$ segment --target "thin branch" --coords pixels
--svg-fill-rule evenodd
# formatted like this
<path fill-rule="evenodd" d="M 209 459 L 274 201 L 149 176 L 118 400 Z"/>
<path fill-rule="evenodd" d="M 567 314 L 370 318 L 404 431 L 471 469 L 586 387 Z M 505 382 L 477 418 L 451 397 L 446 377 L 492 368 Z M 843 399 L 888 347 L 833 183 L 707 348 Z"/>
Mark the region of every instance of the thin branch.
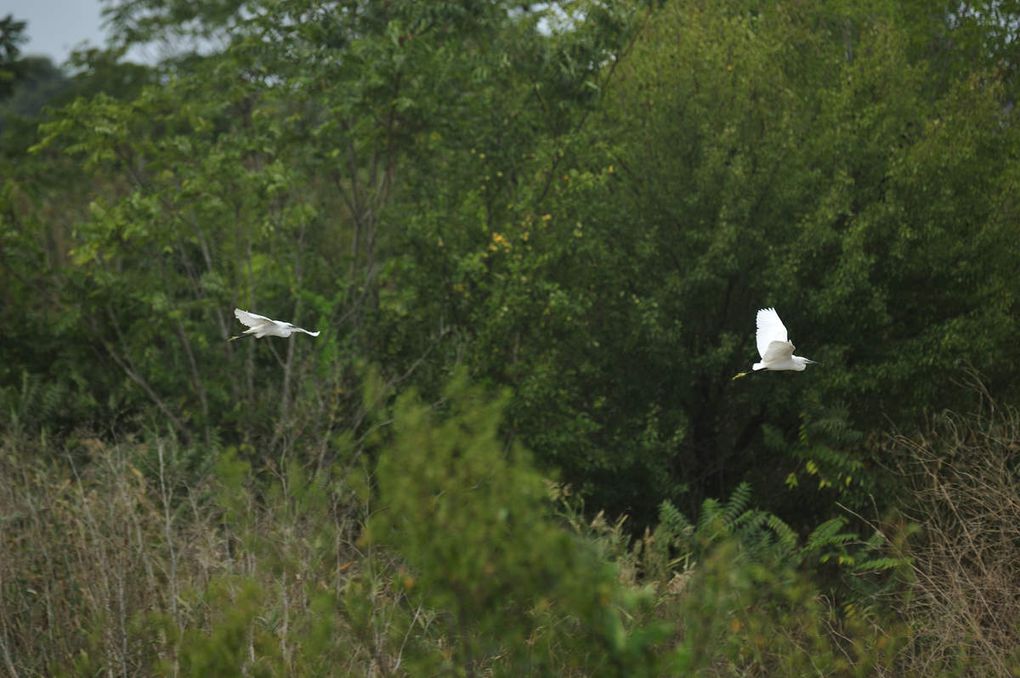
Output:
<path fill-rule="evenodd" d="M 163 400 L 133 366 L 129 358 L 120 356 L 111 343 L 104 338 L 93 328 L 95 334 L 110 356 L 128 377 L 138 385 L 163 414 L 185 441 L 190 441 L 190 435 L 184 425 L 171 411 Z M 106 309 L 120 342 L 123 343 L 123 337 L 111 310 Z"/>

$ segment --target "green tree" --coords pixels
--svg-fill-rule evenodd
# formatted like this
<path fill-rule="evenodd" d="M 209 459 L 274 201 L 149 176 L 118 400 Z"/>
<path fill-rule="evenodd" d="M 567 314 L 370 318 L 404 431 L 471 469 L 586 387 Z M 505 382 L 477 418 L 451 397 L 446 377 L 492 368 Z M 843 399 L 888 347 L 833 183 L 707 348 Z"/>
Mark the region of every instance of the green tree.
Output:
<path fill-rule="evenodd" d="M 7 98 L 13 90 L 14 84 L 18 77 L 18 71 L 17 64 L 20 53 L 20 44 L 24 43 L 27 39 L 25 35 L 26 22 L 14 20 L 13 15 L 9 14 L 0 20 L 0 101 Z"/>
<path fill-rule="evenodd" d="M 860 501 L 877 483 L 865 441 L 889 419 L 909 425 L 921 407 L 952 405 L 952 365 L 961 357 L 1005 379 L 996 387 L 1011 389 L 1017 286 L 1008 266 L 1010 155 L 1015 139 L 996 74 L 978 69 L 956 73 L 934 100 L 929 63 L 909 49 L 909 26 L 892 13 L 854 4 L 829 7 L 737 1 L 724 3 L 667 3 L 660 9 L 633 15 L 639 31 L 632 48 L 621 45 L 592 78 L 602 91 L 591 114 L 581 105 L 566 133 L 543 140 L 533 169 L 512 175 L 482 149 L 475 149 L 479 189 L 433 199 L 411 241 L 418 272 L 398 279 L 418 291 L 410 306 L 426 308 L 464 334 L 472 370 L 515 389 L 509 410 L 510 428 L 600 506 L 651 520 L 656 501 L 668 496 L 689 509 L 747 479 L 799 528 L 818 523 L 837 494 Z M 816 371 L 733 382 L 729 378 L 754 358 L 754 309 L 776 304 L 800 345 L 824 365 Z M 494 208 L 486 198 L 489 183 L 502 190 Z"/>

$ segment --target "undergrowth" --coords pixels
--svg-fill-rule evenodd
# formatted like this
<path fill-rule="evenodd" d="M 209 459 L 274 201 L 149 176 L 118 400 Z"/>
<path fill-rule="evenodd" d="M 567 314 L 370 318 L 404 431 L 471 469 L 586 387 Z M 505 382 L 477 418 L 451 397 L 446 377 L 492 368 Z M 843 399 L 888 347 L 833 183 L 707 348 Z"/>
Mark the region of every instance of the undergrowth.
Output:
<path fill-rule="evenodd" d="M 0 594 L 0 662 L 11 676 L 74 675 L 678 675 L 1016 675 L 1018 660 L 1016 549 L 1016 414 L 989 406 L 975 417 L 946 416 L 922 436 L 896 440 L 896 449 L 915 486 L 903 512 L 922 528 L 914 538 L 901 521 L 869 522 L 851 515 L 837 516 L 800 535 L 779 517 L 753 507 L 753 487 L 741 484 L 727 499 L 706 499 L 694 517 L 663 501 L 657 527 L 635 536 L 626 528 L 626 517 L 587 516 L 567 488 L 540 476 L 525 449 L 506 445 L 500 433 L 503 405 L 460 378 L 453 381 L 436 407 L 408 393 L 387 406 L 390 425 L 372 441 L 373 454 L 338 454 L 332 466 L 306 466 L 297 458 L 257 464 L 234 448 L 210 449 L 211 463 L 194 465 L 197 452 L 164 437 L 110 442 L 79 435 L 59 444 L 11 430 L 0 447 Z"/>

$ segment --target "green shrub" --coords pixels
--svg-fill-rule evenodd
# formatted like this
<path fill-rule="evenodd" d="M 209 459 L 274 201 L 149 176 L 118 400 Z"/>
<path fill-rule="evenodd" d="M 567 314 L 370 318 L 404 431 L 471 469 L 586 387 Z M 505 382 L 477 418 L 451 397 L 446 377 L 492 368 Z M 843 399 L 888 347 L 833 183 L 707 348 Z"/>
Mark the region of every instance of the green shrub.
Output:
<path fill-rule="evenodd" d="M 660 626 L 630 629 L 625 622 L 628 609 L 640 603 L 640 597 L 619 586 L 611 564 L 600 560 L 595 550 L 552 519 L 547 482 L 531 466 L 528 453 L 518 444 L 507 445 L 499 433 L 504 400 L 489 401 L 477 387 L 470 387 L 462 373 L 447 386 L 441 416 L 409 394 L 402 397 L 396 406 L 394 443 L 384 451 L 379 463 L 380 506 L 369 524 L 371 531 L 405 558 L 409 568 L 405 585 L 430 608 L 442 612 L 441 620 L 456 643 L 449 654 L 418 658 L 420 666 L 472 676 L 487 668 L 505 676 L 527 674 L 652 675 L 655 663 L 649 643 L 660 638 Z"/>

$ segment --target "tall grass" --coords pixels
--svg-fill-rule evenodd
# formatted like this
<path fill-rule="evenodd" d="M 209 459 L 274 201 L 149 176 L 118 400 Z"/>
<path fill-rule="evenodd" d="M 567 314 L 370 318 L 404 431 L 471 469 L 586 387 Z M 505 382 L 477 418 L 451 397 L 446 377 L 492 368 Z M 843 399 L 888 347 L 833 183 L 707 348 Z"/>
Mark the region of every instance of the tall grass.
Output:
<path fill-rule="evenodd" d="M 909 488 L 903 511 L 922 529 L 911 550 L 915 582 L 910 596 L 903 600 L 903 613 L 915 626 L 916 640 L 911 644 L 908 664 L 921 674 L 934 675 L 942 673 L 991 676 L 1020 676 L 1020 412 L 995 402 L 978 383 L 974 390 L 980 399 L 972 414 L 946 413 L 932 419 L 925 432 L 895 438 L 894 451 L 899 474 Z"/>
<path fill-rule="evenodd" d="M 824 522 L 811 536 L 798 536 L 774 517 L 752 508 L 746 487 L 724 502 L 707 500 L 700 516 L 686 517 L 664 504 L 661 527 L 634 540 L 621 520 L 588 519 L 567 501 L 559 508 L 523 452 L 508 453 L 498 435 L 499 409 L 470 388 L 466 396 L 448 392 L 443 414 L 410 399 L 369 455 L 334 455 L 335 464 L 259 461 L 230 449 L 186 449 L 163 437 L 115 442 L 83 437 L 55 442 L 14 430 L 0 440 L 0 674 L 15 676 L 88 675 L 517 675 L 524 669 L 552 675 L 858 675 L 1017 675 L 1020 670 L 1020 510 L 1017 479 L 1020 450 L 1020 415 L 986 399 L 974 414 L 942 416 L 922 435 L 898 437 L 891 451 L 911 490 L 902 497 L 905 513 L 922 529 L 905 546 L 855 535 L 842 519 Z"/>
<path fill-rule="evenodd" d="M 0 452 L 0 535 L 0 657 L 6 675 L 27 676 L 95 674 L 122 675 L 205 675 L 225 667 L 248 674 L 266 670 L 280 675 L 309 669 L 332 657 L 337 672 L 386 672 L 399 663 L 399 651 L 383 643 L 397 596 L 376 576 L 390 567 L 383 558 L 362 552 L 353 542 L 357 532 L 352 506 L 343 504 L 344 485 L 324 476 L 309 478 L 297 467 L 280 472 L 277 480 L 259 485 L 258 473 L 229 453 L 222 453 L 214 471 L 196 476 L 180 467 L 180 450 L 168 440 L 108 445 L 91 438 L 69 453 L 43 463 L 39 449 L 20 448 L 7 441 Z M 319 647 L 347 626 L 341 659 Z M 347 616 L 323 608 L 322 597 L 347 600 Z"/>

